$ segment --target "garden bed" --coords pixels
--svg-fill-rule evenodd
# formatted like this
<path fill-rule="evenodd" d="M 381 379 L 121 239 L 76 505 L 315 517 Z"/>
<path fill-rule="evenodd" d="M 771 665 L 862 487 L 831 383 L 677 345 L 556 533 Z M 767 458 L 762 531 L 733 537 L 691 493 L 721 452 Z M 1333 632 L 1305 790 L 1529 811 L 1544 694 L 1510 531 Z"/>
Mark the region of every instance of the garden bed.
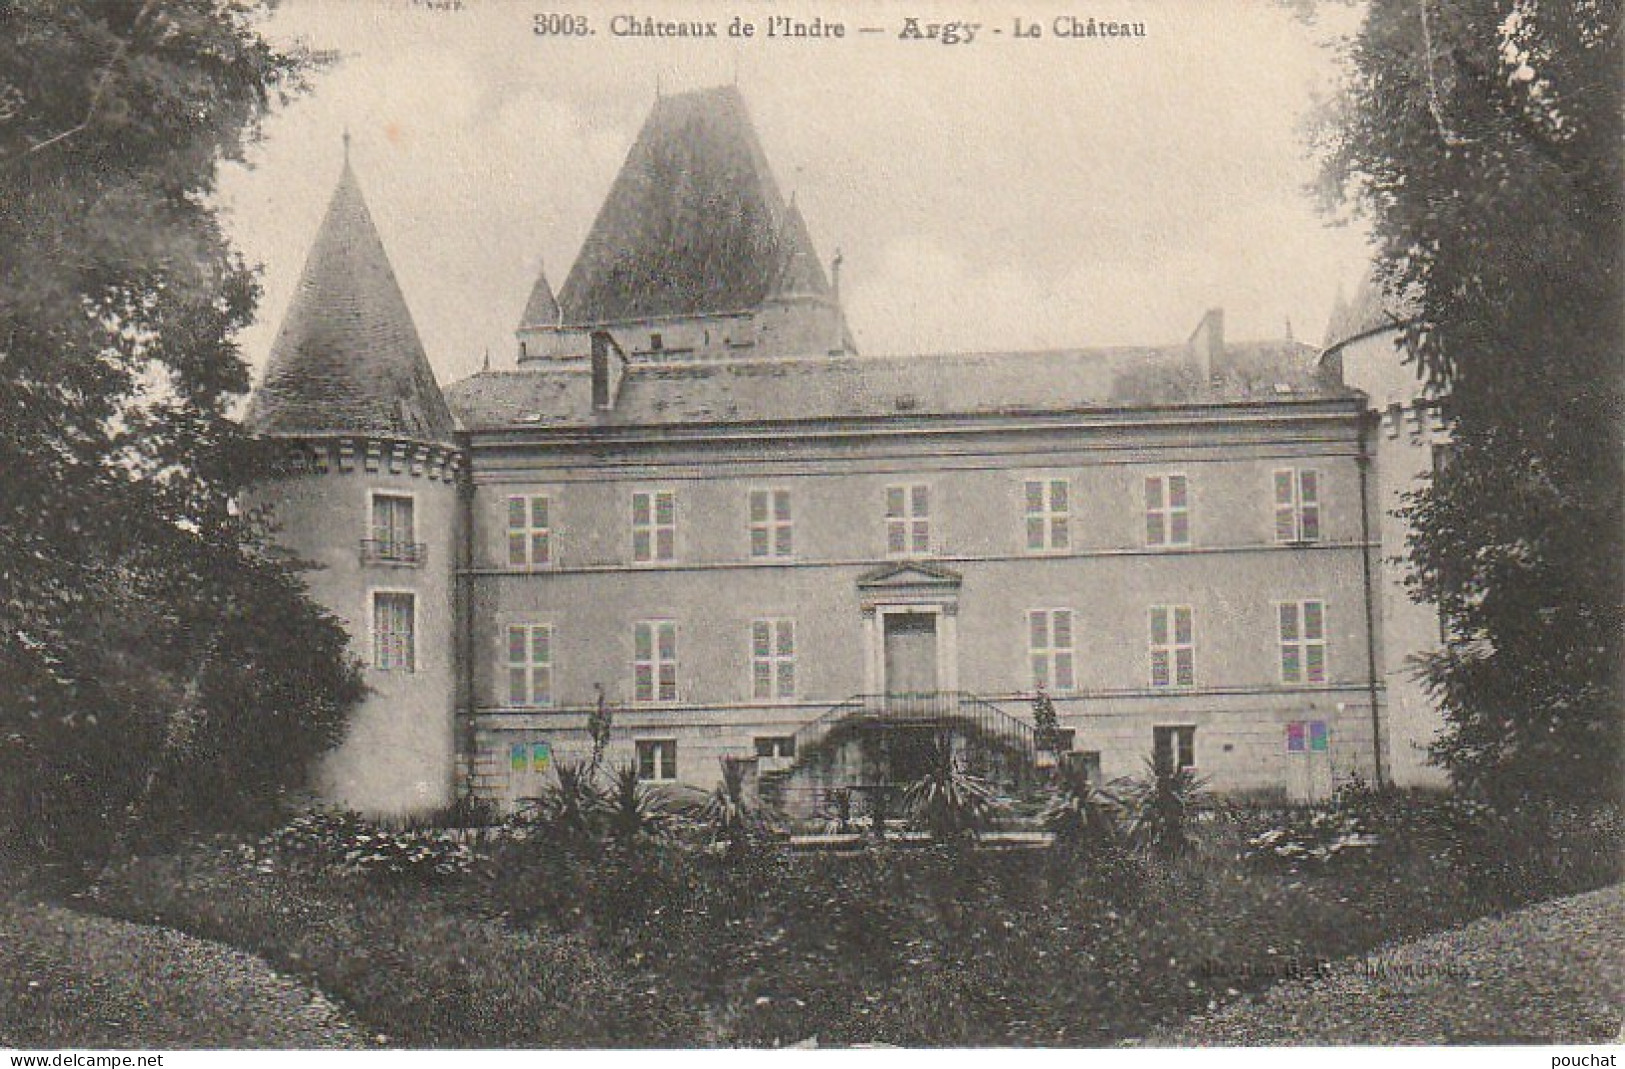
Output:
<path fill-rule="evenodd" d="M 1584 858 L 1618 859 L 1617 826 L 1579 825 L 1530 854 L 1527 842 L 1506 842 L 1553 874 L 1538 886 L 1515 864 L 1464 863 L 1483 843 L 1448 841 L 1455 832 L 1400 827 L 1401 810 L 1359 819 L 1392 824 L 1369 845 L 1314 851 L 1348 831 L 1342 822 L 1225 811 L 1193 823 L 1190 851 L 1170 860 L 1118 848 L 987 850 L 918 842 L 802 852 L 764 838 L 728 848 L 699 838 L 562 840 L 550 835 L 497 839 L 469 864 L 435 871 L 344 871 L 289 857 L 285 850 L 207 845 L 178 856 L 137 862 L 111 875 L 99 892 L 105 908 L 244 947 L 315 981 L 375 1033 L 409 1046 L 655 1046 L 891 1043 L 901 1045 L 1103 1045 L 1173 1025 L 1326 960 L 1364 953 L 1392 940 L 1458 925 L 1530 894 L 1617 879 L 1617 860 L 1586 868 Z"/>

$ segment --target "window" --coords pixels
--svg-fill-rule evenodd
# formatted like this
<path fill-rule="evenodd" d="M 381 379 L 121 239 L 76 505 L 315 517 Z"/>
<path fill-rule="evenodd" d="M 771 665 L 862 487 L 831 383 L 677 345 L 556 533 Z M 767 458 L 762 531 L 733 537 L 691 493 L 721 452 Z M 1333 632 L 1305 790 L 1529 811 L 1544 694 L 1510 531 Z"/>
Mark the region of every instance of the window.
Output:
<path fill-rule="evenodd" d="M 886 492 L 887 548 L 888 555 L 899 556 L 926 555 L 930 550 L 930 487 L 925 484 L 888 485 Z"/>
<path fill-rule="evenodd" d="M 674 491 L 640 491 L 634 493 L 632 499 L 633 545 L 633 561 L 639 563 L 675 560 L 676 516 L 676 497 Z"/>
<path fill-rule="evenodd" d="M 1187 477 L 1183 475 L 1147 476 L 1144 482 L 1145 502 L 1146 538 L 1148 546 L 1182 546 L 1191 544 Z"/>
<path fill-rule="evenodd" d="M 544 774 L 551 768 L 552 759 L 551 744 L 547 741 L 512 743 L 509 748 L 510 772 L 514 774 Z"/>
<path fill-rule="evenodd" d="M 551 564 L 550 500 L 546 495 L 512 496 L 507 499 L 508 509 L 507 527 L 508 543 L 507 555 L 509 567 L 539 567 Z"/>
<path fill-rule="evenodd" d="M 759 737 L 754 740 L 754 746 L 756 754 L 759 758 L 776 759 L 787 759 L 794 758 L 796 750 L 795 743 L 795 736 Z"/>
<path fill-rule="evenodd" d="M 648 781 L 670 781 L 677 779 L 677 744 L 675 740 L 640 740 L 635 743 L 639 778 Z"/>
<path fill-rule="evenodd" d="M 378 592 L 373 595 L 373 667 L 378 670 L 411 672 L 415 670 L 415 596 L 410 593 Z"/>
<path fill-rule="evenodd" d="M 367 560 L 414 564 L 422 562 L 422 547 L 414 541 L 414 499 L 408 495 L 373 493 L 370 497 L 370 518 L 369 537 L 363 544 L 364 556 Z"/>
<path fill-rule="evenodd" d="M 553 704 L 552 638 L 553 628 L 548 624 L 522 624 L 507 626 L 507 649 L 506 664 L 508 681 L 508 704 L 516 706 L 545 706 Z"/>
<path fill-rule="evenodd" d="M 1195 752 L 1195 738 L 1196 728 L 1192 726 L 1154 726 L 1153 731 L 1153 761 L 1158 770 L 1176 770 L 1196 767 Z"/>
<path fill-rule="evenodd" d="M 1327 723 L 1323 721 L 1298 721 L 1287 723 L 1287 752 L 1291 754 L 1311 752 L 1325 752 L 1329 750 L 1329 731 Z"/>
<path fill-rule="evenodd" d="M 634 701 L 641 703 L 672 702 L 677 701 L 677 625 L 670 621 L 648 621 L 635 624 Z"/>
<path fill-rule="evenodd" d="M 776 489 L 772 490 L 752 490 L 749 494 L 750 555 L 754 558 L 789 558 L 793 552 L 793 536 L 790 491 Z"/>
<path fill-rule="evenodd" d="M 1153 606 L 1150 611 L 1150 639 L 1151 683 L 1153 687 L 1194 686 L 1194 642 L 1192 609 L 1188 606 Z"/>
<path fill-rule="evenodd" d="M 1101 772 L 1101 755 L 1099 751 L 1063 751 L 1061 755 L 1062 762 L 1067 766 L 1081 770 L 1087 782 L 1098 785 L 1103 782 Z"/>
<path fill-rule="evenodd" d="M 1026 546 L 1029 551 L 1062 550 L 1070 547 L 1069 506 L 1069 479 L 1027 480 L 1024 487 Z"/>
<path fill-rule="evenodd" d="M 795 696 L 795 641 L 793 621 L 784 619 L 755 620 L 752 625 L 752 696 L 758 700 L 775 700 L 790 699 Z"/>
<path fill-rule="evenodd" d="M 1275 523 L 1275 538 L 1278 543 L 1311 542 L 1319 541 L 1321 534 L 1320 514 L 1321 510 L 1318 491 L 1318 471 L 1303 469 L 1281 469 L 1273 472 Z"/>
<path fill-rule="evenodd" d="M 1075 688 L 1073 634 L 1073 614 L 1071 609 L 1039 609 L 1028 612 L 1030 660 L 1034 685 L 1058 691 L 1069 691 Z"/>
<path fill-rule="evenodd" d="M 1281 603 L 1278 607 L 1279 642 L 1281 679 L 1283 683 L 1299 683 L 1320 684 L 1327 680 L 1324 604 L 1316 599 L 1311 601 Z"/>
<path fill-rule="evenodd" d="M 651 351 L 656 352 L 661 352 L 664 348 L 663 337 L 661 333 L 651 333 L 649 345 Z"/>

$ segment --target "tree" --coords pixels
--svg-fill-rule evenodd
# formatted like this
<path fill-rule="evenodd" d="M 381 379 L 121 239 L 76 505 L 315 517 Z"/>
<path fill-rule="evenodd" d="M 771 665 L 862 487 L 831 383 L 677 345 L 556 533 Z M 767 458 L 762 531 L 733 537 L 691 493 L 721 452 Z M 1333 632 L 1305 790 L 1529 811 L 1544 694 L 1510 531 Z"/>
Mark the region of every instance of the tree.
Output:
<path fill-rule="evenodd" d="M 1620 271 L 1623 170 L 1619 0 L 1373 0 L 1353 48 L 1353 83 L 1326 162 L 1331 183 L 1369 211 L 1378 242 L 1380 272 L 1390 291 L 1414 298 L 1402 345 L 1440 397 L 1453 430 L 1449 461 L 1409 503 L 1409 556 L 1414 594 L 1438 605 L 1448 629 L 1446 649 L 1426 666 L 1426 677 L 1444 709 L 1448 730 L 1433 751 L 1458 784 L 1500 798 L 1606 795 L 1619 790 L 1625 517 L 1621 510 L 1625 451 L 1625 298 Z"/>
<path fill-rule="evenodd" d="M 297 782 L 313 756 L 332 743 L 361 687 L 340 625 L 307 602 L 295 573 L 267 550 L 264 518 L 235 508 L 243 489 L 266 471 L 266 455 L 230 416 L 249 379 L 235 336 L 252 317 L 258 292 L 255 276 L 227 244 L 209 200 L 218 161 L 238 158 L 270 105 L 295 88 L 312 57 L 277 52 L 258 36 L 254 6 L 227 0 L 13 0 L 0 6 L 0 278 L 0 622 L 0 782 L 11 787 L 8 814 L 41 845 L 76 846 L 169 823 L 209 826 L 239 822 Z"/>

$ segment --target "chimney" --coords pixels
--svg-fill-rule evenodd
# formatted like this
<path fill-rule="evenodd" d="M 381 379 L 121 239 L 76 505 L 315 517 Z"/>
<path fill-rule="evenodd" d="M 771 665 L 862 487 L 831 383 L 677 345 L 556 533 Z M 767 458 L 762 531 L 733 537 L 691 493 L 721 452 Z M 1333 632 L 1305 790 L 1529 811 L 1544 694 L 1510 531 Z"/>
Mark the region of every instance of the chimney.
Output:
<path fill-rule="evenodd" d="M 1211 383 L 1224 354 L 1224 314 L 1222 308 L 1211 308 L 1205 314 L 1190 337 L 1187 344 L 1204 383 Z"/>
<path fill-rule="evenodd" d="M 591 369 L 592 407 L 595 412 L 606 412 L 612 410 L 625 372 L 627 361 L 626 355 L 608 331 L 596 330 L 591 333 Z M 611 356 L 612 351 L 616 359 L 612 361 Z"/>

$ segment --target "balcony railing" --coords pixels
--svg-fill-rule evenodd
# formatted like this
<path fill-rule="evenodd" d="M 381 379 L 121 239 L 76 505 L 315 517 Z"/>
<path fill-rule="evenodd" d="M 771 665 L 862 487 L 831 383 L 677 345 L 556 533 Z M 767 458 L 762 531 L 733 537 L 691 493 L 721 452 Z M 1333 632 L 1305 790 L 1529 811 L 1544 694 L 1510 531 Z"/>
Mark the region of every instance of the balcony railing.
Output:
<path fill-rule="evenodd" d="M 360 542 L 361 558 L 362 562 L 414 566 L 420 566 L 426 561 L 426 547 L 423 543 L 395 540 L 364 539 Z"/>

